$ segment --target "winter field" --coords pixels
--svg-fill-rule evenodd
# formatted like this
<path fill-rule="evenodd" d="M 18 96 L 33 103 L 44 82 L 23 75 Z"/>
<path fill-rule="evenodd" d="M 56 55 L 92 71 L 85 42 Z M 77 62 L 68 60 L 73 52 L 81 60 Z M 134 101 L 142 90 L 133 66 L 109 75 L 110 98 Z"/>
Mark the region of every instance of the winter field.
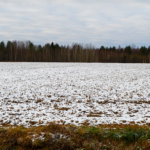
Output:
<path fill-rule="evenodd" d="M 150 64 L 119 64 L 85 63 L 17 63 L 0 63 L 0 125 L 23 125 L 27 127 L 33 125 L 37 126 L 41 125 L 45 125 L 53 121 L 62 124 L 70 124 L 81 125 L 85 123 L 90 125 L 111 124 L 133 124 L 135 123 L 141 125 L 150 123 Z"/>

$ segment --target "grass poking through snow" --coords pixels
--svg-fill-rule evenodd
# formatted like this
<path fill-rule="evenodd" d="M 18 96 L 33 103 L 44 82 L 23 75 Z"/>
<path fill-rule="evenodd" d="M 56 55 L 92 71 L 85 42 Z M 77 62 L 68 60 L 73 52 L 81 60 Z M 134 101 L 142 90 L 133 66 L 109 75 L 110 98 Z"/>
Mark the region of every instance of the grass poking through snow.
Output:
<path fill-rule="evenodd" d="M 26 149 L 30 150 L 34 149 L 51 150 L 59 150 L 57 149 L 64 150 L 99 150 L 97 149 L 106 150 L 129 150 L 133 149 L 142 150 L 150 149 L 150 130 L 148 126 L 128 125 L 120 125 L 112 126 L 107 125 L 107 126 L 103 125 L 98 127 L 84 125 L 84 126 L 65 125 L 61 125 L 53 123 L 51 123 L 47 126 L 35 127 L 26 128 L 22 126 L 20 127 L 4 127 L 0 129 L 0 149 L 3 150 L 26 150 Z"/>

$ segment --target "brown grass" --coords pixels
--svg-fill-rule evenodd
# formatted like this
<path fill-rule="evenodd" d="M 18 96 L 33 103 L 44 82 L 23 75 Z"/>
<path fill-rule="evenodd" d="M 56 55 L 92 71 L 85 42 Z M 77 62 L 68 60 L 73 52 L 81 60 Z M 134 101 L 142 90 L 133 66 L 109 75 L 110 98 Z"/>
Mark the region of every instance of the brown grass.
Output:
<path fill-rule="evenodd" d="M 85 123 L 84 126 L 79 127 L 74 125 L 60 125 L 53 122 L 46 126 L 43 126 L 26 128 L 22 126 L 18 126 L 14 127 L 10 126 L 3 126 L 3 128 L 0 128 L 0 149 L 3 150 L 33 150 L 38 149 L 45 150 L 49 149 L 56 150 L 60 149 L 63 150 L 77 150 L 81 149 L 88 150 L 98 150 L 102 149 L 111 150 L 133 150 L 133 149 L 137 150 L 141 148 L 146 150 L 150 149 L 150 133 L 149 124 L 141 126 L 135 124 L 131 125 L 117 124 L 103 124 L 97 127 L 92 127 Z M 135 138 L 134 135 L 138 137 L 139 138 Z"/>

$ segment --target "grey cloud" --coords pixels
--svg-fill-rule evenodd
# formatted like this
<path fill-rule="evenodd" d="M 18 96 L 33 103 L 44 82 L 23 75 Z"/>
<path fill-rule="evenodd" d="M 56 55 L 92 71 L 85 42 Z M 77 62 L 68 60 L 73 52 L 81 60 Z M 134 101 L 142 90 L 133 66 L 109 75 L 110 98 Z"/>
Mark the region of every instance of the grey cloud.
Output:
<path fill-rule="evenodd" d="M 118 0 L 81 0 L 83 1 L 75 0 L 50 0 L 52 1 L 46 0 L 29 0 L 22 0 L 21 2 L 18 0 L 7 0 L 3 1 L 0 1 L 0 19 L 1 20 L 0 27 L 0 39 L 5 41 L 10 40 L 31 40 L 35 43 L 40 44 L 44 44 L 48 42 L 56 42 L 61 44 L 82 43 L 91 43 L 98 47 L 102 45 L 108 46 L 113 45 L 117 46 L 121 44 L 123 46 L 134 43 L 139 46 L 144 45 L 148 46 L 150 44 L 148 40 L 150 37 L 150 32 L 149 28 L 150 22 L 150 2 L 146 0 L 141 1 L 139 0 L 130 0 L 122 1 L 118 2 Z"/>

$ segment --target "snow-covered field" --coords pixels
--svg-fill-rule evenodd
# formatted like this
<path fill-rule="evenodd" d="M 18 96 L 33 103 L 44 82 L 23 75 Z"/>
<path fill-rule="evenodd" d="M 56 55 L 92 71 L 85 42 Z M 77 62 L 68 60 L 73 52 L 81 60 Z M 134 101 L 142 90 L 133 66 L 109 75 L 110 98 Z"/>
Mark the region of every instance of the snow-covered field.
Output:
<path fill-rule="evenodd" d="M 60 123 L 81 125 L 82 123 L 86 122 L 91 125 L 121 123 L 127 124 L 132 123 L 143 124 L 150 123 L 150 64 L 120 64 L 74 63 L 0 63 L 0 125 L 9 124 L 16 125 L 14 124 L 27 126 L 34 125 L 44 125 L 50 122 L 55 121 Z"/>

